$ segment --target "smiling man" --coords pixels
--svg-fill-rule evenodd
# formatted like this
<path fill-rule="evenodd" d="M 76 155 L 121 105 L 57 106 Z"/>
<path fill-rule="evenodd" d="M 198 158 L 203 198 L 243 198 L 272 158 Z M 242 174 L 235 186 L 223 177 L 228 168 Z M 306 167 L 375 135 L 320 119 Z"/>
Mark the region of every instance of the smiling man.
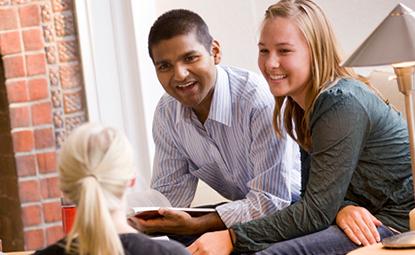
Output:
<path fill-rule="evenodd" d="M 189 207 L 194 196 L 198 180 L 202 180 L 231 202 L 217 206 L 215 212 L 199 217 L 192 217 L 186 213 L 167 210 L 159 211 L 164 217 L 160 219 L 145 220 L 133 219 L 136 227 L 148 233 L 159 232 L 188 235 L 199 234 L 209 231 L 223 229 L 236 223 L 245 222 L 271 213 L 287 206 L 298 196 L 300 184 L 298 147 L 286 137 L 277 138 L 272 128 L 272 120 L 274 100 L 264 80 L 257 74 L 237 68 L 220 66 L 221 54 L 220 45 L 210 34 L 207 26 L 200 16 L 190 11 L 181 9 L 170 11 L 160 16 L 152 26 L 148 41 L 149 54 L 153 61 L 159 81 L 167 93 L 159 101 L 153 122 L 153 136 L 156 148 L 152 181 L 151 186 L 166 196 L 174 207 Z"/>

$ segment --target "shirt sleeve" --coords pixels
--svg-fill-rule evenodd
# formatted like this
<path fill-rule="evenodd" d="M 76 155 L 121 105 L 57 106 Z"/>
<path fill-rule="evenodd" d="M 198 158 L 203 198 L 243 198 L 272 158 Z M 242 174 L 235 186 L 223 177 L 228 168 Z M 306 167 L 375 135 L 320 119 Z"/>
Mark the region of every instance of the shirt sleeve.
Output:
<path fill-rule="evenodd" d="M 236 223 L 246 222 L 270 214 L 276 210 L 282 209 L 290 204 L 292 200 L 291 194 L 293 191 L 296 196 L 299 194 L 300 183 L 299 162 L 299 150 L 297 145 L 290 139 L 285 138 L 277 139 L 272 126 L 272 105 L 262 109 L 258 109 L 252 114 L 250 122 L 251 142 L 249 145 L 249 157 L 247 160 L 247 166 L 253 170 L 253 178 L 246 183 L 249 191 L 244 199 L 234 201 L 217 207 L 216 209 L 221 219 L 225 224 L 228 227 Z"/>
<path fill-rule="evenodd" d="M 175 144 L 172 136 L 171 129 L 164 124 L 164 120 L 169 118 L 161 115 L 157 110 L 153 122 L 153 137 L 155 144 L 155 153 L 153 165 L 153 170 L 151 184 L 151 188 L 155 189 L 167 197 L 173 207 L 189 207 L 194 197 L 197 185 L 198 179 L 189 173 L 189 163 L 187 159 Z"/>
<path fill-rule="evenodd" d="M 346 95 L 341 94 L 330 98 L 322 94 L 320 100 L 322 105 L 315 105 L 311 127 L 313 150 L 311 154 L 311 161 L 309 177 L 303 198 L 294 204 L 269 216 L 243 224 L 239 224 L 232 227 L 236 237 L 235 250 L 239 252 L 256 251 L 264 249 L 273 243 L 322 230 L 332 224 L 338 210 L 342 204 L 354 171 L 357 165 L 360 152 L 363 146 L 366 134 L 370 127 L 370 122 L 367 114 L 358 101 L 351 95 Z"/>

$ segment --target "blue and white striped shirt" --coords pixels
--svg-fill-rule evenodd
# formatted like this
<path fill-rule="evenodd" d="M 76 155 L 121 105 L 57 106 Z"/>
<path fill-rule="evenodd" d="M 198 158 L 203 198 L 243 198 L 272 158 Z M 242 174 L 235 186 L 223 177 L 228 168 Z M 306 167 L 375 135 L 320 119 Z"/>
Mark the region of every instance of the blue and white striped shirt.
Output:
<path fill-rule="evenodd" d="M 240 222 L 245 222 L 271 213 L 289 205 L 294 194 L 298 198 L 300 187 L 300 167 L 298 146 L 290 139 L 277 139 L 272 127 L 274 100 L 264 80 L 257 74 L 240 69 L 217 66 L 217 79 L 208 118 L 202 126 L 191 108 L 183 106 L 175 99 L 167 94 L 162 97 L 157 107 L 153 123 L 153 136 L 156 148 L 152 181 L 151 186 L 165 195 L 173 206 L 182 207 L 189 206 L 193 200 L 198 180 L 201 179 L 223 196 L 233 201 L 216 207 L 217 212 L 227 227 Z"/>

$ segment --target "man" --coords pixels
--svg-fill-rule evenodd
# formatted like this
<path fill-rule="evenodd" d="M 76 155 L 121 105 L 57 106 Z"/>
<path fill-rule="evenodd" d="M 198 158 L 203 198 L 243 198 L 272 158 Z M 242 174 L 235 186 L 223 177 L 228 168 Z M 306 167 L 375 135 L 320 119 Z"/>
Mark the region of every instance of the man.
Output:
<path fill-rule="evenodd" d="M 153 135 L 156 147 L 152 182 L 151 186 L 166 196 L 174 207 L 189 207 L 196 191 L 198 179 L 202 180 L 231 202 L 217 206 L 215 213 L 210 213 L 200 217 L 192 217 L 186 213 L 161 209 L 162 218 L 153 220 L 134 220 L 136 227 L 148 233 L 155 232 L 190 235 L 203 233 L 209 231 L 223 229 L 239 222 L 245 222 L 271 213 L 289 205 L 294 197 L 298 196 L 300 183 L 297 147 L 285 137 L 276 138 L 272 128 L 272 119 L 274 100 L 266 84 L 259 75 L 241 69 L 218 66 L 221 59 L 220 44 L 212 39 L 207 26 L 200 16 L 188 10 L 172 10 L 160 16 L 151 28 L 148 41 L 149 54 L 153 61 L 159 81 L 167 93 L 158 103 L 153 123 Z"/>

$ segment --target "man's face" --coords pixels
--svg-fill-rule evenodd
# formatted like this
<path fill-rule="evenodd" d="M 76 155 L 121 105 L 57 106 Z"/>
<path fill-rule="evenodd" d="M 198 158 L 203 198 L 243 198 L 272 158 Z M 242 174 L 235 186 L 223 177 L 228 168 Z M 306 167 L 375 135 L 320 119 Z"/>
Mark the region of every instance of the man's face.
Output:
<path fill-rule="evenodd" d="M 158 79 L 167 93 L 176 99 L 185 106 L 191 107 L 196 110 L 209 110 L 215 82 L 216 82 L 216 69 L 215 65 L 219 63 L 220 59 L 220 50 L 217 42 L 213 40 L 210 52 L 198 41 L 194 32 L 183 35 L 179 35 L 167 40 L 163 40 L 151 47 L 155 67 Z"/>

